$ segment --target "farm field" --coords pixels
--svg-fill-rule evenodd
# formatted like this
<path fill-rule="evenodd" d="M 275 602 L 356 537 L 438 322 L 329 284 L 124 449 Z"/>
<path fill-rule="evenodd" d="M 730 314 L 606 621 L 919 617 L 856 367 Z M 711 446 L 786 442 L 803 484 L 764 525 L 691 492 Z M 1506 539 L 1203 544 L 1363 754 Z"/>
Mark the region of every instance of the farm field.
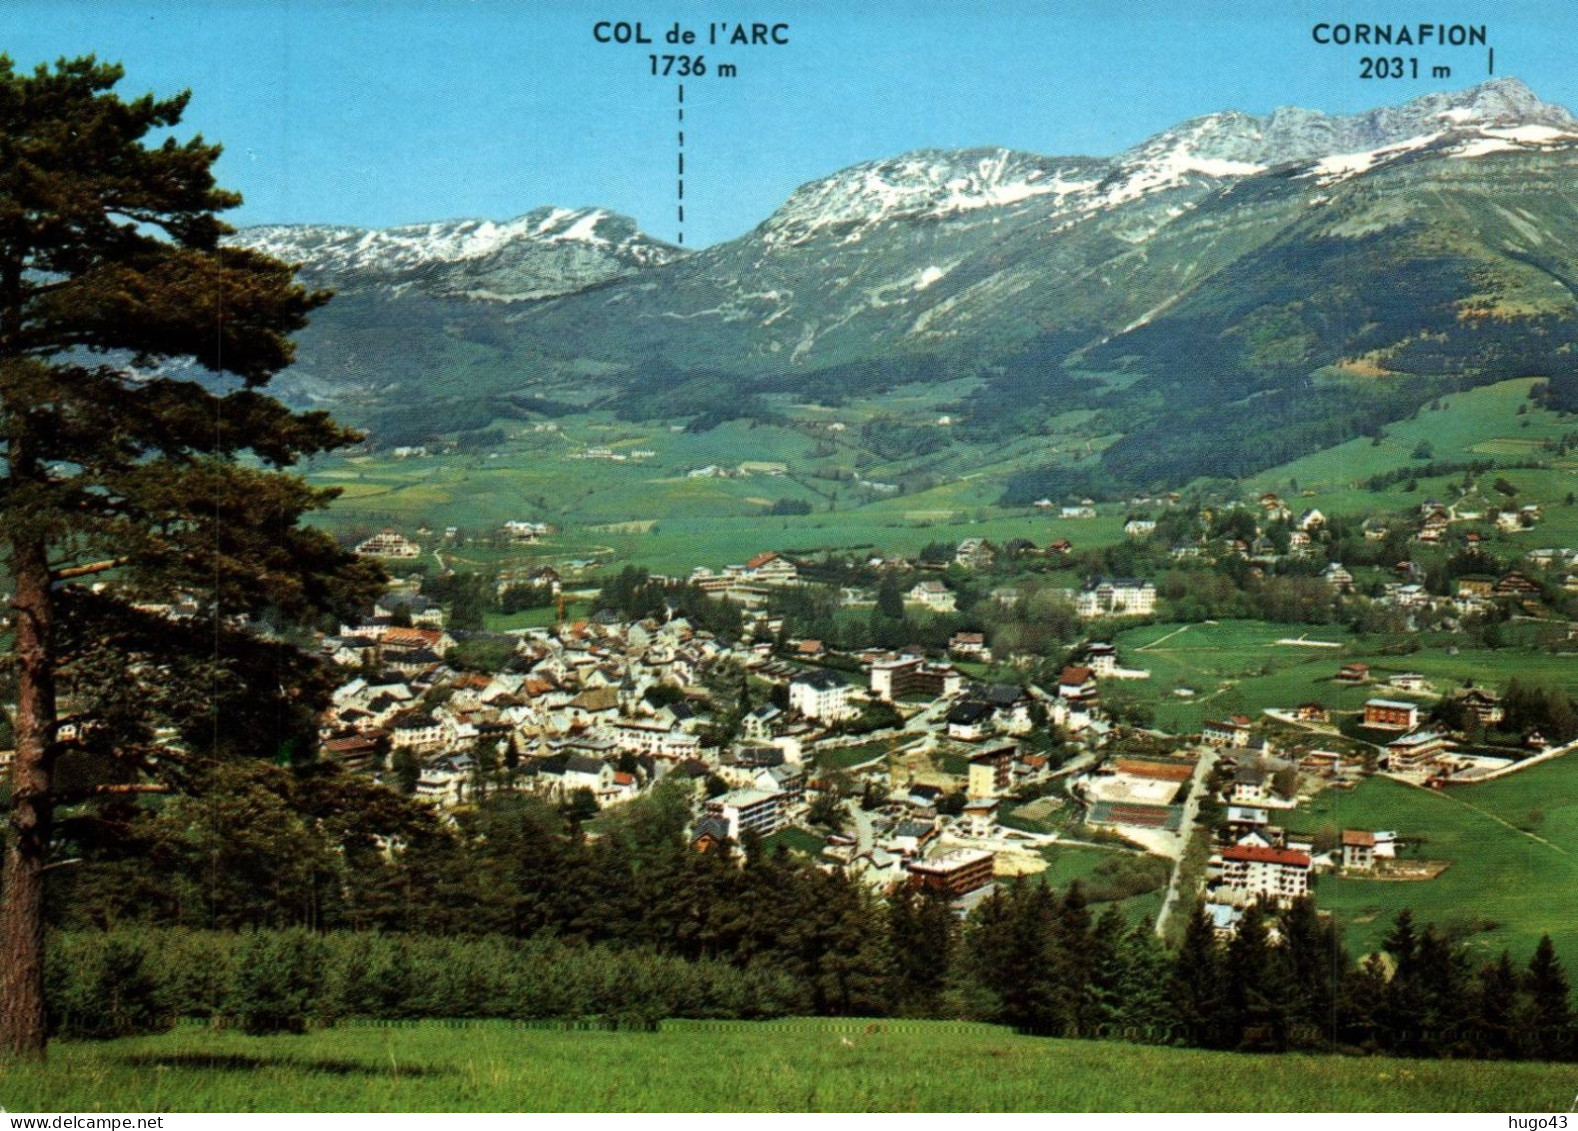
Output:
<path fill-rule="evenodd" d="M 1512 647 L 1495 650 L 1462 648 L 1462 638 L 1448 634 L 1426 634 L 1409 637 L 1413 650 L 1399 650 L 1394 640 L 1357 637 L 1340 625 L 1309 626 L 1238 620 L 1189 624 L 1163 623 L 1127 629 L 1114 637 L 1124 666 L 1150 670 L 1148 681 L 1105 681 L 1102 693 L 1136 700 L 1153 708 L 1156 726 L 1175 734 L 1198 733 L 1202 721 L 1236 713 L 1258 716 L 1267 707 L 1290 707 L 1313 699 L 1338 712 L 1358 712 L 1369 697 L 1397 695 L 1385 687 L 1385 679 L 1392 674 L 1417 671 L 1431 681 L 1437 694 L 1446 693 L 1468 680 L 1502 690 L 1514 676 L 1578 694 L 1578 655 L 1558 655 Z M 1332 678 L 1342 663 L 1365 662 L 1372 668 L 1372 683 L 1345 687 Z M 1340 648 L 1277 643 L 1297 639 L 1340 644 Z M 1173 693 L 1180 687 L 1195 692 L 1183 699 Z"/>
<path fill-rule="evenodd" d="M 626 422 L 602 413 L 580 414 L 533 427 L 511 419 L 494 422 L 504 439 L 491 450 L 408 456 L 381 453 L 323 457 L 308 468 L 314 483 L 341 488 L 342 498 L 313 520 L 345 539 L 357 539 L 386 525 L 406 532 L 458 527 L 463 539 L 485 536 L 511 519 L 551 522 L 558 530 L 551 543 L 520 554 L 522 560 L 599 556 L 672 574 L 744 560 L 764 548 L 875 548 L 912 554 L 933 539 L 1028 537 L 1040 544 L 1064 536 L 1084 547 L 1119 540 L 1122 518 L 1116 511 L 1097 520 L 1061 521 L 1026 508 L 997 507 L 1006 477 L 1061 451 L 1096 450 L 1082 431 L 1090 413 L 1064 413 L 1047 436 L 1026 436 L 989 447 L 951 439 L 930 453 L 887 458 L 862 444 L 860 426 L 877 418 L 938 429 L 937 407 L 969 390 L 971 381 L 942 386 L 909 386 L 833 409 L 780 402 L 776 423 L 731 421 L 698 435 L 667 421 Z M 809 505 L 807 515 L 773 515 L 766 512 L 781 499 Z M 906 479 L 908 493 L 892 494 L 892 484 Z M 730 473 L 696 475 L 709 468 Z"/>
<path fill-rule="evenodd" d="M 1471 947 L 1489 957 L 1509 947 L 1516 962 L 1526 961 L 1542 933 L 1550 933 L 1560 953 L 1578 953 L 1578 907 L 1565 895 L 1578 885 L 1578 757 L 1567 756 L 1485 784 L 1429 790 L 1375 777 L 1349 792 L 1330 790 L 1289 817 L 1289 828 L 1308 833 L 1346 828 L 1393 830 L 1417 843 L 1404 854 L 1414 858 L 1452 861 L 1451 867 L 1432 881 L 1396 882 L 1322 876 L 1316 883 L 1317 903 L 1342 918 L 1350 951 L 1357 955 L 1376 949 L 1396 912 L 1408 906 L 1421 921 L 1464 932 Z"/>
<path fill-rule="evenodd" d="M 656 1033 L 549 1030 L 494 1023 L 431 1023 L 397 1027 L 343 1026 L 302 1037 L 250 1037 L 187 1026 L 165 1035 L 100 1043 L 58 1043 L 47 1066 L 10 1070 L 0 1084 L 0 1101 L 11 1111 L 528 1111 L 1193 1111 L 1564 1111 L 1573 1091 L 1571 1066 L 1519 1063 L 1399 1060 L 1310 1055 L 1263 1056 L 1028 1037 L 994 1025 L 952 1022 L 796 1019 L 770 1022 L 673 1022 Z"/>
<path fill-rule="evenodd" d="M 1362 500 L 1362 508 L 1374 508 L 1377 500 L 1395 498 L 1395 505 L 1406 506 L 1411 497 L 1399 488 L 1380 493 L 1353 489 L 1354 482 L 1416 462 L 1411 458 L 1421 442 L 1430 444 L 1431 459 L 1441 463 L 1493 459 L 1500 462 L 1553 458 L 1540 448 L 1546 440 L 1556 440 L 1573 429 L 1573 422 L 1534 406 L 1527 396 L 1538 378 L 1520 378 L 1441 397 L 1441 410 L 1426 407 L 1411 418 L 1388 425 L 1380 442 L 1361 437 L 1257 474 L 1246 481 L 1246 489 L 1286 491 L 1294 480 L 1302 490 L 1315 492 L 1314 505 L 1344 513 L 1356 509 L 1347 503 Z M 1423 490 L 1413 500 L 1425 498 Z"/>

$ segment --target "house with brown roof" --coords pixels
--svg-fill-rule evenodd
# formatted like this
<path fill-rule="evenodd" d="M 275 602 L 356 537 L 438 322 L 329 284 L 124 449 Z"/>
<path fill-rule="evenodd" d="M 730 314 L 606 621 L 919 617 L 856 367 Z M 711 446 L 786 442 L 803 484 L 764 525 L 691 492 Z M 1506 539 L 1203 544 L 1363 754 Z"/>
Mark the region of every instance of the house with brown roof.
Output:
<path fill-rule="evenodd" d="M 1374 869 L 1376 838 L 1373 832 L 1362 830 L 1344 829 L 1341 835 L 1342 866 L 1344 870 L 1357 871 L 1369 871 Z"/>

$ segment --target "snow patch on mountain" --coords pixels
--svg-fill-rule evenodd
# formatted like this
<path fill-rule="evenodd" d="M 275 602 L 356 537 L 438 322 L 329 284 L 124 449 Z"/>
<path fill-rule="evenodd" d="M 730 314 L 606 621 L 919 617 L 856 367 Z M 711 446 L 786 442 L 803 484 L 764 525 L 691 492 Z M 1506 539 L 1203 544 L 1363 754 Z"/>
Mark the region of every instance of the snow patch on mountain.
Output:
<path fill-rule="evenodd" d="M 1049 197 L 1055 201 L 1091 190 L 1100 179 L 1092 174 L 1101 163 L 1078 158 L 1051 159 L 999 148 L 956 152 L 925 150 L 856 166 L 800 187 L 760 229 L 763 241 L 772 247 L 800 244 L 829 229 L 877 224 L 898 219 L 937 219 L 985 209 L 1006 208 Z M 843 242 L 858 242 L 859 230 L 847 234 Z"/>
<path fill-rule="evenodd" d="M 470 219 L 410 225 L 380 230 L 320 225 L 278 225 L 242 229 L 229 240 L 289 262 L 301 263 L 314 281 L 329 281 L 338 286 L 379 286 L 395 297 L 417 286 L 435 293 L 501 301 L 550 297 L 597 285 L 637 269 L 665 264 L 684 254 L 679 248 L 649 238 L 630 219 L 601 208 L 570 209 L 548 205 L 506 222 Z"/>

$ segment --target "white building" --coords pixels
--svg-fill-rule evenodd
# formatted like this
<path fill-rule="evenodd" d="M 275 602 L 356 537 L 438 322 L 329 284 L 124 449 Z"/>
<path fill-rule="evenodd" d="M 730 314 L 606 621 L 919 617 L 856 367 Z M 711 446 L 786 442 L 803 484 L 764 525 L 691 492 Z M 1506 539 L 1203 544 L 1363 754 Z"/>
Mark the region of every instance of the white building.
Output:
<path fill-rule="evenodd" d="M 908 591 L 905 598 L 908 602 L 919 604 L 935 612 L 954 612 L 956 607 L 956 596 L 945 585 L 935 580 L 920 581 Z"/>
<path fill-rule="evenodd" d="M 1078 615 L 1089 618 L 1107 615 L 1134 616 L 1148 615 L 1155 610 L 1156 592 L 1154 584 L 1146 579 L 1115 579 L 1099 578 L 1086 584 L 1076 596 L 1075 605 Z"/>
<path fill-rule="evenodd" d="M 830 671 L 810 671 L 794 677 L 789 686 L 789 706 L 808 718 L 834 722 L 856 715 L 858 711 L 849 701 L 851 687 Z"/>
<path fill-rule="evenodd" d="M 420 546 L 392 530 L 387 529 L 365 540 L 354 549 L 357 554 L 365 556 L 400 558 L 415 558 L 421 555 Z"/>
<path fill-rule="evenodd" d="M 1223 851 L 1223 882 L 1228 886 L 1252 896 L 1266 896 L 1281 902 L 1288 902 L 1308 893 L 1311 858 L 1306 852 L 1238 844 Z"/>
<path fill-rule="evenodd" d="M 709 814 L 722 818 L 727 823 L 729 837 L 738 842 L 744 832 L 749 831 L 765 836 L 777 831 L 782 821 L 782 807 L 787 798 L 787 793 L 746 788 L 732 791 L 706 802 Z"/>

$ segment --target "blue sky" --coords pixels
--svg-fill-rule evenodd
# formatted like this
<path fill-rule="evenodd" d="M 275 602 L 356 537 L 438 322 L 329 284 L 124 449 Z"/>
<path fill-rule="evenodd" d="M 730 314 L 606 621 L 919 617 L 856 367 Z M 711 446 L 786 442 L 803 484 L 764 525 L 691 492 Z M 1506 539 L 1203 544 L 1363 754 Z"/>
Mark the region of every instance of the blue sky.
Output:
<path fill-rule="evenodd" d="M 692 80 L 686 89 L 686 244 L 700 246 L 748 231 L 801 183 L 857 162 L 918 148 L 1002 145 L 1050 154 L 1110 154 L 1184 118 L 1226 108 L 1262 113 L 1284 104 L 1347 112 L 1483 81 L 1488 59 L 1481 48 L 1386 49 L 1453 67 L 1453 78 L 1371 82 L 1358 79 L 1359 48 L 1315 45 L 1309 30 L 1318 21 L 1462 22 L 1487 25 L 1499 75 L 1517 75 L 1548 100 L 1578 106 L 1578 77 L 1568 45 L 1578 40 L 1578 7 L 1562 0 L 1367 4 L 1294 0 L 1030 0 L 993 4 L 960 0 L 788 0 L 734 7 L 656 0 L 478 0 L 343 2 L 328 0 L 8 0 L 0 9 L 0 49 L 22 65 L 90 52 L 126 65 L 124 92 L 194 90 L 187 123 L 225 146 L 220 180 L 247 197 L 233 223 L 324 222 L 377 226 L 468 216 L 508 218 L 543 204 L 606 206 L 631 215 L 658 238 L 675 237 L 675 83 L 646 74 L 648 47 L 598 46 L 591 33 L 597 18 L 640 20 L 651 34 L 677 21 L 702 29 L 709 18 L 788 21 L 789 46 L 707 51 L 708 63 L 733 62 L 739 77 Z"/>

